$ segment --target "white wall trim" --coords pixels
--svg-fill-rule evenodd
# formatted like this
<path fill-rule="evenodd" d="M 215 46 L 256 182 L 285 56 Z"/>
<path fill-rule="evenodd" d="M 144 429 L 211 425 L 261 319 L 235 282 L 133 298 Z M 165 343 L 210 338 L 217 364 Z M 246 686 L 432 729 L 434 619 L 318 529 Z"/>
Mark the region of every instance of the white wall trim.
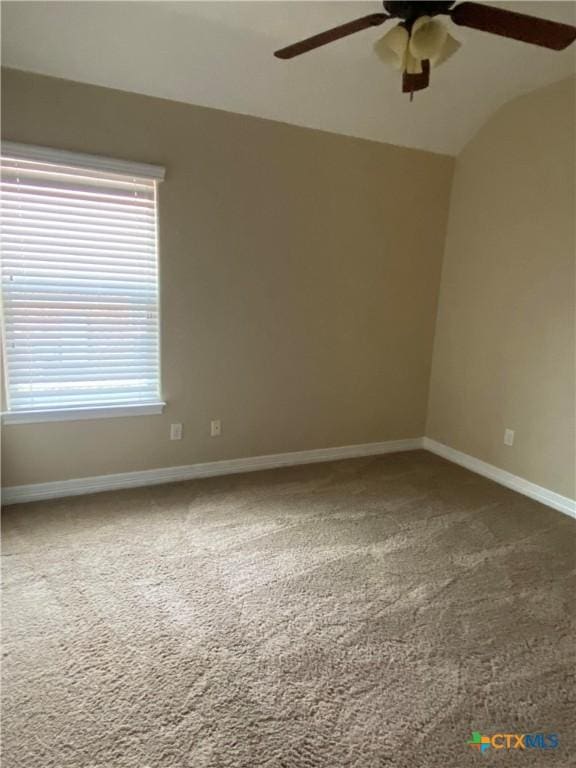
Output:
<path fill-rule="evenodd" d="M 422 440 L 423 448 L 452 462 L 462 466 L 472 471 L 557 510 L 576 518 L 576 500 L 561 495 L 481 460 L 438 442 L 425 436 Z"/>
<path fill-rule="evenodd" d="M 406 439 L 286 453 L 202 463 L 184 466 L 160 468 L 156 469 L 35 484 L 7 487 L 2 490 L 2 501 L 4 505 L 79 495 L 105 491 L 147 486 L 213 476 L 233 474 L 280 467 L 292 466 L 350 458 L 363 457 L 420 449 L 422 448 L 422 438 Z"/>
<path fill-rule="evenodd" d="M 2 504 L 14 504 L 137 487 L 142 487 L 201 478 L 344 459 L 379 455 L 420 449 L 424 449 L 557 510 L 576 518 L 576 501 L 530 482 L 522 478 L 427 437 L 423 437 L 268 455 L 195 464 L 190 465 L 91 477 L 44 483 L 7 487 L 2 490 Z"/>

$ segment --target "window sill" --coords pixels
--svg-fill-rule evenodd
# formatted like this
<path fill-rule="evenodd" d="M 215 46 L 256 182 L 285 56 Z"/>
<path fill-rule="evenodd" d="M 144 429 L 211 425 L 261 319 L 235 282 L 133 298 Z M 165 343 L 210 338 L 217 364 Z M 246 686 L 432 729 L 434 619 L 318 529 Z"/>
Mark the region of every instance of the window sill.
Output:
<path fill-rule="evenodd" d="M 104 418 L 124 417 L 159 414 L 163 412 L 165 405 L 161 400 L 153 403 L 111 406 L 103 406 L 32 411 L 7 411 L 2 414 L 2 424 L 38 423 L 42 422 L 59 421 L 93 420 Z"/>

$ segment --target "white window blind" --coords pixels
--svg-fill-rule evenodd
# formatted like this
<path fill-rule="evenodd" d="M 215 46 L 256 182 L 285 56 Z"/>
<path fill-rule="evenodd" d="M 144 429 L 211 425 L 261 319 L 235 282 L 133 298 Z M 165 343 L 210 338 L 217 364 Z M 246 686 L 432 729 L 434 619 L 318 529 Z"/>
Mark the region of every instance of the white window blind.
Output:
<path fill-rule="evenodd" d="M 2 313 L 7 402 L 9 412 L 55 411 L 160 402 L 156 184 L 163 170 L 76 155 L 14 145 L 15 150 L 3 144 L 1 162 L 0 240 L 2 251 Z M 133 175 L 141 169 L 146 175 Z"/>

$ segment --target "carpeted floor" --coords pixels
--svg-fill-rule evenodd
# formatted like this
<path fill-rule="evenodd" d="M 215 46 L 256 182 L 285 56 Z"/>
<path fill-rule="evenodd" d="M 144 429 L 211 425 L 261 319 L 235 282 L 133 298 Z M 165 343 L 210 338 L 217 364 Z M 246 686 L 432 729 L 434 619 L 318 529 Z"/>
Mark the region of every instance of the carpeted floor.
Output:
<path fill-rule="evenodd" d="M 427 453 L 413 452 L 11 507 L 4 511 L 3 768 L 464 768 L 482 765 L 576 766 L 574 727 L 574 607 L 575 523 L 568 518 Z M 480 753 L 466 744 L 472 733 L 559 733 L 560 749 Z"/>

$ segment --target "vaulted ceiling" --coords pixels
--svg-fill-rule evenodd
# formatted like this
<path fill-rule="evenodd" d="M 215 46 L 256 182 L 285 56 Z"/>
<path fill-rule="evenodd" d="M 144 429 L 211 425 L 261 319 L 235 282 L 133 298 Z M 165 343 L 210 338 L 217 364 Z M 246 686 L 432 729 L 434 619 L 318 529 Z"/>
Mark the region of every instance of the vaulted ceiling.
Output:
<path fill-rule="evenodd" d="M 498 107 L 515 96 L 574 73 L 576 46 L 559 53 L 455 26 L 450 32 L 463 43 L 459 53 L 432 74 L 432 88 L 417 94 L 412 104 L 401 92 L 399 75 L 378 60 L 371 47 L 388 27 L 373 28 L 293 60 L 284 62 L 273 57 L 274 50 L 301 38 L 382 8 L 378 2 L 87 2 L 2 2 L 2 61 L 6 66 L 350 135 L 455 155 Z M 541 2 L 490 3 L 563 22 L 576 23 L 574 2 Z"/>

